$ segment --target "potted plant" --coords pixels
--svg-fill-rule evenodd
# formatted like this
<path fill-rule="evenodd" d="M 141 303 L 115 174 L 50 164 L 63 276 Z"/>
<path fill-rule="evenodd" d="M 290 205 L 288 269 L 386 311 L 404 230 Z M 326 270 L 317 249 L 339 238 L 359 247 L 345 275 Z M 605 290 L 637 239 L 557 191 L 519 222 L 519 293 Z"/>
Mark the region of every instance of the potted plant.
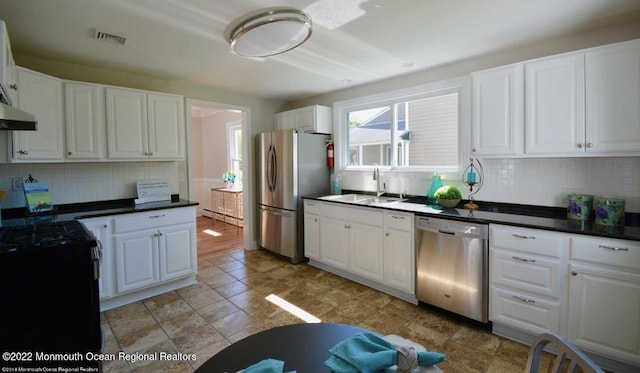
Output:
<path fill-rule="evenodd" d="M 231 171 L 227 171 L 223 173 L 222 178 L 225 183 L 225 184 L 228 189 L 232 189 L 236 178 L 236 175 Z"/>
<path fill-rule="evenodd" d="M 445 185 L 436 190 L 434 196 L 437 200 L 439 204 L 446 208 L 452 208 L 456 206 L 460 202 L 461 198 L 461 192 L 457 188 L 453 186 Z"/>

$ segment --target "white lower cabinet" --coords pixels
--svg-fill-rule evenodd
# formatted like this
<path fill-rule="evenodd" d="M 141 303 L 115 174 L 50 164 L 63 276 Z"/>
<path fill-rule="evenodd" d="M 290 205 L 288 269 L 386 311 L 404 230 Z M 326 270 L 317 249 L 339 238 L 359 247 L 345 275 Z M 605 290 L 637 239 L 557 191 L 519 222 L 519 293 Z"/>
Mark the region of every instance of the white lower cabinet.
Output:
<path fill-rule="evenodd" d="M 413 235 L 413 226 L 414 218 L 413 214 L 407 213 L 385 211 L 384 216 L 384 223 L 383 276 L 383 282 L 387 285 L 408 293 L 415 294 L 415 255 Z"/>
<path fill-rule="evenodd" d="M 113 286 L 112 282 L 113 278 L 113 267 L 112 258 L 113 258 L 111 237 L 111 218 L 92 218 L 88 219 L 81 219 L 80 222 L 84 224 L 86 228 L 90 231 L 98 241 L 101 248 L 100 269 L 98 282 L 100 299 L 103 299 L 111 297 L 113 293 Z"/>
<path fill-rule="evenodd" d="M 640 367 L 640 242 L 591 238 L 571 238 L 569 290 L 569 318 L 568 333 L 569 339 L 581 349 L 613 358 Z"/>
<path fill-rule="evenodd" d="M 566 338 L 584 351 L 595 354 L 594 359 L 602 368 L 618 372 L 635 372 L 640 366 L 640 242 L 554 232 L 491 224 L 490 229 L 490 319 L 493 323 L 494 332 L 524 342 L 538 334 L 545 332 L 556 333 Z"/>
<path fill-rule="evenodd" d="M 310 264 L 399 297 L 410 302 L 417 303 L 414 290 L 414 273 L 415 269 L 413 241 L 413 213 L 393 212 L 371 207 L 353 206 L 337 203 L 306 200 L 305 205 L 305 256 L 310 259 Z"/>
<path fill-rule="evenodd" d="M 313 201 L 305 200 L 304 203 L 304 256 L 311 259 L 320 259 L 320 226 L 319 203 Z"/>
<path fill-rule="evenodd" d="M 100 290 L 101 307 L 102 311 L 195 283 L 197 263 L 196 224 L 195 205 L 170 209 L 141 212 L 80 220 L 102 244 L 102 258 L 99 284 Z"/>
<path fill-rule="evenodd" d="M 116 290 L 119 294 L 150 286 L 159 282 L 159 260 L 157 238 L 157 230 L 145 230 L 147 231 L 129 233 L 114 236 L 115 252 Z"/>
<path fill-rule="evenodd" d="M 496 225 L 492 224 L 490 228 L 490 288 L 489 319 L 495 323 L 512 327 L 522 331 L 537 334 L 545 332 L 563 333 L 562 319 L 566 312 L 562 300 L 566 293 L 566 279 L 562 265 L 566 260 L 566 250 L 569 238 L 559 233 L 523 228 Z"/>

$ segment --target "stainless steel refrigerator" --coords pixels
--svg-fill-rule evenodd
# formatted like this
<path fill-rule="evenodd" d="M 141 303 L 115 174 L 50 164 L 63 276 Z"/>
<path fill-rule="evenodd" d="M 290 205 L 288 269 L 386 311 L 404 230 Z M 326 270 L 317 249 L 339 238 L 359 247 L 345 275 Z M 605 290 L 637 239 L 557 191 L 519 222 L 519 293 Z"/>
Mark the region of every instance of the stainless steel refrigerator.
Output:
<path fill-rule="evenodd" d="M 294 130 L 286 130 L 258 134 L 259 184 L 258 212 L 260 231 L 259 243 L 261 247 L 291 259 L 294 264 L 304 260 L 303 249 L 304 244 L 303 227 L 302 197 L 330 193 L 330 169 L 326 164 L 326 146 L 330 136 L 321 134 L 299 133 Z"/>

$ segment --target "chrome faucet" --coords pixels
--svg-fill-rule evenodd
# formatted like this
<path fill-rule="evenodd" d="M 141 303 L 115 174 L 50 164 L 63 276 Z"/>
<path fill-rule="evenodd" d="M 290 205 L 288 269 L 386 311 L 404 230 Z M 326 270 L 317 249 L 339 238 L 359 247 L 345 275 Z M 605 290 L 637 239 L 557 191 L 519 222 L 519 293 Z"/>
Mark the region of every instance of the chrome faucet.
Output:
<path fill-rule="evenodd" d="M 380 187 L 380 178 L 379 171 L 378 167 L 375 167 L 374 170 L 373 174 L 373 178 L 376 182 L 376 196 L 379 197 L 386 193 L 386 184 L 382 182 L 382 190 Z"/>

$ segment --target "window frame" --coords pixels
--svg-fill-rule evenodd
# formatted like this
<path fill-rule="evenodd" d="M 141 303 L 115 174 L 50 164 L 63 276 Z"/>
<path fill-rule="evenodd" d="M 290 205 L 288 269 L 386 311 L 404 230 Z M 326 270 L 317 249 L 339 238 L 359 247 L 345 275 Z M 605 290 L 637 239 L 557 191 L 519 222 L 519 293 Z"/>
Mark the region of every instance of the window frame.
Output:
<path fill-rule="evenodd" d="M 409 87 L 357 98 L 335 102 L 333 107 L 334 113 L 334 141 L 336 145 L 336 166 L 340 172 L 347 172 L 370 171 L 377 167 L 381 170 L 400 173 L 423 172 L 445 172 L 451 174 L 461 175 L 468 162 L 471 132 L 471 99 L 470 76 L 451 79 Z M 453 167 L 449 166 L 438 167 L 428 166 L 398 166 L 397 154 L 393 155 L 392 166 L 354 165 L 349 165 L 349 145 L 348 140 L 349 124 L 346 117 L 349 112 L 402 103 L 452 93 L 458 93 L 458 165 Z M 394 142 L 395 129 L 392 125 L 390 141 Z"/>
<path fill-rule="evenodd" d="M 228 169 L 236 174 L 236 181 L 238 185 L 242 185 L 242 161 L 243 163 L 242 154 L 242 149 L 241 145 L 237 144 L 235 134 L 239 131 L 242 137 L 242 128 L 241 121 L 235 121 L 226 123 L 227 131 L 228 157 Z M 240 158 L 236 158 L 237 154 Z M 237 163 L 237 168 L 236 165 L 236 161 Z"/>

